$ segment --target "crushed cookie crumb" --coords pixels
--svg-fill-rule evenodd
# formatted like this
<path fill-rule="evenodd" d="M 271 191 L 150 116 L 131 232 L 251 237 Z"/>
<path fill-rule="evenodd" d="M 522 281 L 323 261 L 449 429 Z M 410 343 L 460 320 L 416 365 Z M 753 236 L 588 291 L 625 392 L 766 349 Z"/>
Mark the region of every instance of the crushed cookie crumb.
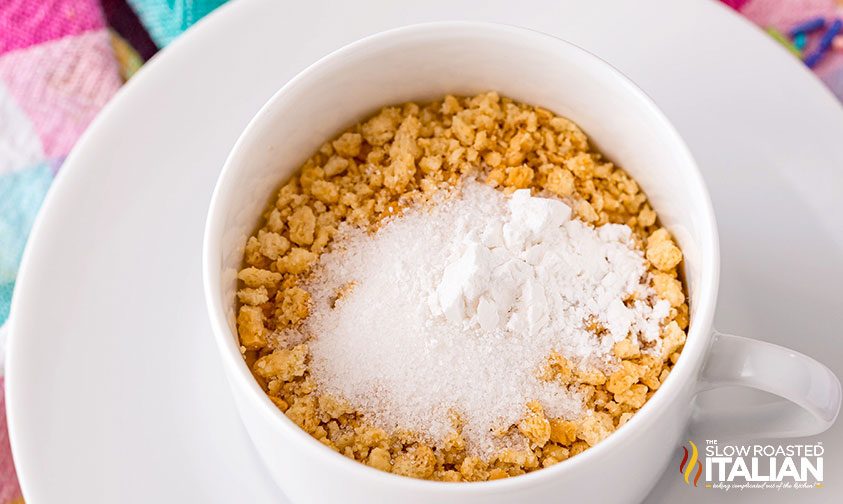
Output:
<path fill-rule="evenodd" d="M 445 481 L 483 481 L 510 477 L 558 464 L 598 443 L 630 419 L 668 377 L 683 348 L 690 319 L 689 306 L 681 274 L 682 252 L 633 178 L 594 149 L 578 125 L 547 110 L 513 101 L 492 91 L 469 97 L 447 96 L 436 102 L 386 107 L 322 145 L 278 191 L 255 233 L 245 240 L 243 267 L 238 273 L 236 326 L 244 358 L 273 403 L 300 427 L 329 448 L 376 469 L 412 477 Z M 558 352 L 549 354 L 546 367 L 535 371 L 545 381 L 564 384 L 581 394 L 587 410 L 581 418 L 553 418 L 547 404 L 527 403 L 522 420 L 500 429 L 501 438 L 515 443 L 492 458 L 474 456 L 457 420 L 452 433 L 438 446 L 422 434 L 372 425 L 350 402 L 320 392 L 313 378 L 307 339 L 291 341 L 282 336 L 300 326 L 310 313 L 312 299 L 304 281 L 317 268 L 322 254 L 331 250 L 338 228 L 345 224 L 373 231 L 383 219 L 431 199 L 444 188 L 457 186 L 468 176 L 508 193 L 519 188 L 564 200 L 578 219 L 595 226 L 611 223 L 628 225 L 650 266 L 647 279 L 657 298 L 671 306 L 655 340 L 634 334 L 614 344 L 609 363 L 575 362 Z M 650 302 L 646 299 L 628 299 L 627 303 Z"/>

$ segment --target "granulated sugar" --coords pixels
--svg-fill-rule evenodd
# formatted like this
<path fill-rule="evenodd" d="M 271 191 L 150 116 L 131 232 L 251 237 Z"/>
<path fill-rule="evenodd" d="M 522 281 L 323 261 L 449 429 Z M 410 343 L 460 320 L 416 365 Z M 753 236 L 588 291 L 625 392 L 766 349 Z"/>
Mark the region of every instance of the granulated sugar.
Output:
<path fill-rule="evenodd" d="M 549 417 L 575 419 L 583 414 L 582 396 L 561 384 L 543 381 L 538 377 L 552 352 L 558 352 L 580 367 L 609 365 L 612 346 L 631 332 L 659 347 L 659 325 L 669 308 L 663 300 L 652 306 L 653 292 L 647 285 L 644 255 L 634 247 L 629 227 L 610 223 L 596 229 L 572 218 L 570 208 L 560 201 L 530 196 L 529 190 L 516 191 L 511 197 L 472 180 L 464 182 L 459 192 L 428 208 L 411 209 L 386 223 L 373 235 L 350 228 L 341 229 L 334 251 L 323 255 L 307 287 L 314 303 L 302 330 L 314 337 L 310 343 L 312 372 L 320 391 L 349 401 L 374 424 L 387 430 L 406 429 L 427 435 L 436 444 L 453 432 L 454 412 L 464 421 L 463 432 L 470 452 L 488 457 L 501 446 L 494 432 L 519 422 L 529 401 L 538 400 Z M 606 331 L 599 337 L 587 329 L 596 320 Z"/>

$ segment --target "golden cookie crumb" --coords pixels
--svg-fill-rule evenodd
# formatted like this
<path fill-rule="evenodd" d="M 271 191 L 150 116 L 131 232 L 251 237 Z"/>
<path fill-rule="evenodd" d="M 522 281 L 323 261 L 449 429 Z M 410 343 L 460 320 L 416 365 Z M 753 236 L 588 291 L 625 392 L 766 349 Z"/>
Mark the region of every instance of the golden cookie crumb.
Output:
<path fill-rule="evenodd" d="M 310 190 L 314 197 L 315 197 L 322 202 L 328 204 L 336 203 L 339 199 L 339 190 L 335 184 L 329 181 L 321 180 L 316 180 L 311 185 Z"/>
<path fill-rule="evenodd" d="M 383 145 L 393 138 L 401 117 L 399 109 L 392 107 L 384 109 L 377 115 L 362 125 L 361 129 L 363 138 L 370 144 L 374 146 L 379 146 Z"/>
<path fill-rule="evenodd" d="M 334 419 L 340 418 L 342 415 L 354 413 L 353 408 L 346 400 L 338 399 L 328 395 L 323 395 L 318 398 L 319 410 L 329 418 Z"/>
<path fill-rule="evenodd" d="M 370 452 L 367 460 L 367 464 L 377 469 L 388 472 L 392 472 L 392 463 L 389 451 L 383 448 L 375 447 Z"/>
<path fill-rule="evenodd" d="M 589 446 L 593 446 L 601 441 L 614 430 L 614 425 L 611 418 L 608 414 L 600 412 L 596 412 L 585 417 L 579 424 L 577 430 L 577 438 L 586 442 Z"/>
<path fill-rule="evenodd" d="M 362 138 L 361 134 L 348 132 L 343 134 L 336 140 L 332 144 L 335 151 L 342 156 L 350 158 L 358 156 L 361 150 Z M 331 176 L 337 174 L 332 172 Z"/>
<path fill-rule="evenodd" d="M 257 288 L 243 288 L 238 291 L 237 295 L 240 302 L 245 305 L 255 306 L 260 305 L 269 301 L 269 295 L 265 286 L 261 286 Z"/>
<path fill-rule="evenodd" d="M 685 333 L 674 320 L 663 329 L 662 354 L 663 358 L 673 354 L 675 352 L 685 343 L 686 339 Z"/>
<path fill-rule="evenodd" d="M 394 473 L 417 478 L 426 479 L 432 475 L 436 464 L 435 456 L 431 448 L 423 444 L 416 444 L 404 452 L 399 453 L 395 458 L 393 468 Z"/>
<path fill-rule="evenodd" d="M 628 360 L 621 361 L 621 368 L 609 377 L 606 385 L 606 389 L 613 394 L 619 394 L 626 391 L 634 384 L 638 382 L 641 372 L 639 366 Z"/>
<path fill-rule="evenodd" d="M 550 440 L 561 445 L 569 445 L 574 442 L 576 438 L 577 427 L 576 422 L 559 419 L 550 419 L 550 425 L 551 429 L 550 434 Z"/>
<path fill-rule="evenodd" d="M 682 252 L 673 242 L 668 231 L 664 228 L 660 228 L 651 234 L 647 240 L 646 257 L 655 267 L 662 271 L 668 271 L 677 266 L 682 259 Z"/>
<path fill-rule="evenodd" d="M 574 374 L 570 362 L 563 356 L 557 352 L 552 352 L 550 356 L 546 367 L 543 373 L 542 378 L 547 381 L 557 381 L 566 384 L 571 383 Z"/>
<path fill-rule="evenodd" d="M 620 404 L 627 404 L 635 408 L 640 408 L 646 400 L 646 394 L 648 390 L 647 386 L 640 384 L 633 384 L 627 390 L 617 394 L 615 394 L 614 399 Z"/>
<path fill-rule="evenodd" d="M 443 471 L 435 471 L 433 479 L 446 482 L 458 482 L 462 480 L 461 476 L 459 472 L 454 470 L 447 470 Z"/>
<path fill-rule="evenodd" d="M 593 368 L 586 369 L 576 369 L 575 374 L 576 378 L 581 382 L 585 384 L 597 386 L 605 384 L 607 380 L 605 374 L 598 370 Z"/>
<path fill-rule="evenodd" d="M 278 259 L 277 264 L 278 271 L 283 273 L 300 274 L 308 270 L 315 261 L 317 256 L 309 250 L 298 247 L 293 247 L 287 255 Z"/>
<path fill-rule="evenodd" d="M 487 468 L 487 464 L 478 457 L 466 457 L 460 465 L 459 468 L 459 472 L 466 481 L 482 481 L 488 479 L 489 475 Z"/>
<path fill-rule="evenodd" d="M 258 235 L 258 239 L 260 246 L 260 253 L 271 260 L 275 260 L 289 249 L 290 245 L 289 241 L 284 237 L 274 232 L 269 232 L 259 231 Z"/>
<path fill-rule="evenodd" d="M 545 185 L 545 188 L 558 196 L 564 197 L 573 195 L 575 188 L 575 179 L 573 173 L 569 170 L 557 167 L 554 167 L 547 176 L 547 181 Z"/>
<path fill-rule="evenodd" d="M 285 382 L 304 375 L 306 368 L 305 361 L 308 355 L 308 348 L 306 344 L 301 344 L 289 349 L 279 349 L 257 360 L 253 368 L 258 375 L 264 378 L 276 378 Z"/>
<path fill-rule="evenodd" d="M 543 447 L 550 438 L 551 430 L 550 422 L 544 414 L 542 406 L 536 402 L 531 402 L 528 406 L 528 412 L 524 419 L 519 423 L 518 428 L 530 441 L 533 446 Z"/>
<path fill-rule="evenodd" d="M 533 451 L 525 449 L 518 450 L 514 449 L 504 449 L 498 456 L 498 462 L 505 464 L 509 464 L 529 469 L 534 468 L 538 466 L 538 459 Z"/>
<path fill-rule="evenodd" d="M 653 355 L 645 354 L 647 355 L 641 355 L 638 361 L 641 373 L 640 382 L 644 384 L 652 390 L 658 389 L 660 385 L 659 377 L 663 367 L 663 361 L 660 359 Z"/>
<path fill-rule="evenodd" d="M 521 189 L 530 187 L 534 177 L 534 172 L 528 165 L 521 165 L 519 166 L 511 167 L 507 169 L 507 176 L 504 184 L 509 187 Z"/>
<path fill-rule="evenodd" d="M 623 359 L 628 359 L 640 355 L 640 348 L 638 342 L 630 339 L 625 339 L 614 344 L 613 352 L 616 357 Z"/>
<path fill-rule="evenodd" d="M 400 152 L 392 162 L 384 169 L 384 185 L 394 193 L 402 192 L 408 186 L 416 172 L 414 159 L 412 154 L 408 152 Z"/>
<path fill-rule="evenodd" d="M 683 304 L 685 300 L 685 296 L 680 281 L 667 273 L 658 272 L 652 275 L 652 279 L 653 287 L 658 297 L 669 302 L 672 307 L 677 307 Z"/>
<path fill-rule="evenodd" d="M 263 320 L 264 316 L 263 311 L 258 307 L 245 305 L 240 307 L 237 321 L 241 344 L 248 349 L 253 349 L 260 348 L 266 345 L 265 329 Z"/>
<path fill-rule="evenodd" d="M 295 210 L 289 218 L 288 223 L 290 238 L 294 243 L 301 245 L 308 245 L 313 242 L 316 222 L 316 219 L 313 210 L 308 206 L 302 206 Z"/>
<path fill-rule="evenodd" d="M 350 164 L 349 160 L 338 156 L 332 156 L 324 165 L 323 169 L 325 176 L 329 177 L 333 177 L 341 174 L 345 172 Z"/>
<path fill-rule="evenodd" d="M 682 253 L 634 179 L 593 149 L 583 131 L 574 123 L 547 110 L 523 104 L 490 92 L 470 97 L 445 96 L 441 101 L 386 107 L 323 144 L 279 190 L 263 215 L 259 230 L 245 240 L 242 270 L 238 271 L 237 330 L 244 358 L 273 403 L 299 426 L 328 447 L 371 467 L 407 476 L 444 481 L 483 481 L 510 477 L 557 464 L 595 445 L 627 421 L 666 380 L 684 345 L 690 314 L 681 274 Z M 320 392 L 311 373 L 306 339 L 288 343 L 284 332 L 300 327 L 310 312 L 310 294 L 305 290 L 307 275 L 327 250 L 341 224 L 374 230 L 381 220 L 458 183 L 465 177 L 474 177 L 505 192 L 526 188 L 539 195 L 563 199 L 572 209 L 573 215 L 590 225 L 627 224 L 649 264 L 648 275 L 656 297 L 671 304 L 658 341 L 646 341 L 634 333 L 613 345 L 610 363 L 577 362 L 553 351 L 536 377 L 567 386 L 583 395 L 585 414 L 578 418 L 550 418 L 539 402 L 530 401 L 523 417 L 514 425 L 501 427 L 500 434 L 518 442 L 485 461 L 471 454 L 456 414 L 453 432 L 436 445 L 422 435 L 399 428 L 389 432 L 371 423 L 347 401 Z"/>
<path fill-rule="evenodd" d="M 488 480 L 496 480 L 506 478 L 510 476 L 504 469 L 500 468 L 495 468 L 490 471 L 488 476 Z"/>
<path fill-rule="evenodd" d="M 470 146 L 474 143 L 475 137 L 475 130 L 459 113 L 453 118 L 451 127 L 455 137 L 459 140 L 462 145 L 466 146 Z"/>
<path fill-rule="evenodd" d="M 566 448 L 556 444 L 550 444 L 543 447 L 542 467 L 547 467 L 563 461 L 569 458 L 571 452 Z"/>
<path fill-rule="evenodd" d="M 317 413 L 317 409 L 316 400 L 312 397 L 298 397 L 293 404 L 289 407 L 285 413 L 289 418 L 304 430 L 309 433 L 313 433 L 319 425 L 319 419 Z"/>
<path fill-rule="evenodd" d="M 280 281 L 282 276 L 279 273 L 253 267 L 249 267 L 241 270 L 237 277 L 249 287 L 254 288 L 259 288 L 261 287 L 275 289 Z"/>
<path fill-rule="evenodd" d="M 244 259 L 245 263 L 251 266 L 261 267 L 264 263 L 264 257 L 261 253 L 260 248 L 260 243 L 257 237 L 253 236 L 247 240 L 244 251 Z"/>
<path fill-rule="evenodd" d="M 293 287 L 284 291 L 281 295 L 282 297 L 280 305 L 275 313 L 282 325 L 295 325 L 306 317 L 309 312 L 310 298 L 310 294 L 306 291 L 298 287 Z"/>

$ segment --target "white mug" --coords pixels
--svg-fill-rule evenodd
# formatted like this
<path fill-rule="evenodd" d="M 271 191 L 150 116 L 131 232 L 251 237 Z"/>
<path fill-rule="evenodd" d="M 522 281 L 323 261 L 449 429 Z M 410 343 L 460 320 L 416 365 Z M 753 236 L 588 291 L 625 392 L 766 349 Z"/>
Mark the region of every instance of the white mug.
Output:
<path fill-rule="evenodd" d="M 676 453 L 677 442 L 691 423 L 705 428 L 721 437 L 772 437 L 812 435 L 826 430 L 834 421 L 840 408 L 841 383 L 825 366 L 795 351 L 755 340 L 715 333 L 711 328 L 719 280 L 719 246 L 714 214 L 704 182 L 683 140 L 649 97 L 618 71 L 590 53 L 557 38 L 521 28 L 483 23 L 447 22 L 409 26 L 367 37 L 320 59 L 281 88 L 256 115 L 236 143 L 220 175 L 209 210 L 204 241 L 204 286 L 209 314 L 225 370 L 245 427 L 275 481 L 294 502 L 509 503 L 577 498 L 600 503 L 641 501 Z M 666 227 L 673 233 L 684 252 L 691 318 L 686 346 L 666 382 L 631 420 L 599 444 L 566 461 L 532 473 L 503 480 L 474 483 L 445 483 L 418 480 L 378 471 L 336 453 L 305 433 L 272 404 L 251 374 L 240 354 L 235 321 L 236 274 L 242 263 L 244 245 L 272 194 L 323 142 L 386 105 L 439 98 L 447 94 L 468 95 L 490 90 L 526 103 L 541 106 L 577 122 L 605 155 L 637 179 Z M 725 385 L 742 385 L 772 393 L 784 398 L 774 408 L 736 413 L 734 418 L 713 417 L 693 407 L 698 392 Z"/>

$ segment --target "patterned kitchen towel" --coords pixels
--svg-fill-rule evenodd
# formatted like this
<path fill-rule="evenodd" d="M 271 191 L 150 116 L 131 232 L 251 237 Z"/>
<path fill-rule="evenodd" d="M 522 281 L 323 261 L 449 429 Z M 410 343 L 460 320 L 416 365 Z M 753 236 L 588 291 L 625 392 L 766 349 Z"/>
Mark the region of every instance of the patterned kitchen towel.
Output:
<path fill-rule="evenodd" d="M 790 29 L 806 19 L 817 17 L 825 18 L 829 25 L 836 18 L 843 19 L 843 0 L 722 0 L 760 27 L 765 28 L 774 28 L 785 35 Z M 843 49 L 830 50 L 813 70 L 838 98 L 843 102 Z M 816 48 L 822 35 L 822 31 L 810 36 L 805 52 L 809 53 Z"/>
<path fill-rule="evenodd" d="M 190 26 L 226 0 L 0 0 L 0 373 L 2 365 L 6 321 L 19 263 L 33 220 L 54 177 L 71 148 L 94 117 L 124 82 L 148 59 Z M 0 375 L 0 504 L 22 501 L 9 446 L 6 424 L 3 381 Z"/>
<path fill-rule="evenodd" d="M 33 220 L 56 172 L 84 129 L 124 82 L 161 47 L 165 46 L 190 26 L 226 0 L 0 0 L 0 504 L 23 502 L 7 440 L 2 365 L 6 320 L 19 262 Z M 843 0 L 721 0 L 763 28 L 774 27 L 783 33 L 798 22 L 813 16 L 843 16 Z M 837 51 L 828 55 L 814 70 L 837 95 L 843 100 L 843 52 Z"/>

